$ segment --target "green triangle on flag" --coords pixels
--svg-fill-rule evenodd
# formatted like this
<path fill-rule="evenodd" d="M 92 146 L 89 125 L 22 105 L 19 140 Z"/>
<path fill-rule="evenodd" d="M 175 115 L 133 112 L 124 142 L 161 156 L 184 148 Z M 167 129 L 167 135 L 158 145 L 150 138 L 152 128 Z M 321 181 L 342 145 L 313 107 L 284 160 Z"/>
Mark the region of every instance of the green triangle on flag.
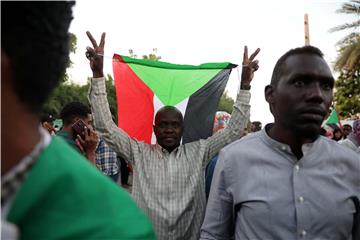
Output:
<path fill-rule="evenodd" d="M 326 124 L 338 124 L 340 121 L 338 117 L 338 115 L 335 109 L 333 109 L 330 115 L 326 121 Z"/>

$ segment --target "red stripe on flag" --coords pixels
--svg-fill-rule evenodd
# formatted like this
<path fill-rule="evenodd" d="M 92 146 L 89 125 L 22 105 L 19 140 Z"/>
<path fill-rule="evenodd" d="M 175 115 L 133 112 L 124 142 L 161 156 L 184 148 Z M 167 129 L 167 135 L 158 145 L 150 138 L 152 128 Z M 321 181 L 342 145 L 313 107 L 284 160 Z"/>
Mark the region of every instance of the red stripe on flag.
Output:
<path fill-rule="evenodd" d="M 125 131 L 132 137 L 140 141 L 144 141 L 147 143 L 151 143 L 151 139 L 153 128 L 152 129 L 154 112 L 153 99 L 154 95 L 152 91 L 133 71 L 121 58 L 119 55 L 114 55 L 113 60 L 113 68 L 117 98 L 118 116 L 118 126 Z"/>

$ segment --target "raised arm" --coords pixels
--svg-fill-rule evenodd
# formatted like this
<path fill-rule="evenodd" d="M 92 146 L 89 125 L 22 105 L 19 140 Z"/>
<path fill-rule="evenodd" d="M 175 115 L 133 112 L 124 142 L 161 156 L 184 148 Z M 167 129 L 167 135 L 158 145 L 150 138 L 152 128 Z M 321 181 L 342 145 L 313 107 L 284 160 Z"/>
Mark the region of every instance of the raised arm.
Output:
<path fill-rule="evenodd" d="M 105 32 L 101 36 L 100 44 L 98 44 L 89 31 L 86 32 L 92 44 L 93 48 L 87 46 L 86 56 L 89 60 L 90 67 L 93 73 L 93 77 L 91 80 L 91 85 L 89 99 L 91 106 L 96 129 L 110 147 L 127 161 L 133 164 L 135 164 L 133 157 L 133 148 L 137 146 L 138 142 L 128 136 L 126 132 L 118 128 L 116 124 L 113 122 L 107 98 L 104 75 L 103 72 L 103 60 L 105 41 Z"/>
<path fill-rule="evenodd" d="M 248 50 L 246 45 L 244 48 L 242 67 L 242 72 L 240 86 L 240 90 L 237 96 L 228 126 L 207 139 L 201 141 L 205 141 L 206 145 L 207 153 L 205 155 L 203 160 L 205 165 L 226 145 L 242 137 L 244 133 L 244 129 L 247 125 L 250 115 L 250 94 L 251 82 L 254 76 L 254 72 L 258 70 L 258 60 L 254 60 L 260 50 L 259 48 L 248 58 Z"/>

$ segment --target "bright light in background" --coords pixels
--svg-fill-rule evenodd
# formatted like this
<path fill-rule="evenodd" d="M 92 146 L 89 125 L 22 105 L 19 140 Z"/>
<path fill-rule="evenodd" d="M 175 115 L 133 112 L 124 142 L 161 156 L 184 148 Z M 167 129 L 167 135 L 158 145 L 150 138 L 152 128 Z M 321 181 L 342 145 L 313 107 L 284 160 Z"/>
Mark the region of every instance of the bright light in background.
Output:
<path fill-rule="evenodd" d="M 335 44 L 349 32 L 343 32 L 329 33 L 329 29 L 340 24 L 355 21 L 350 16 L 334 13 L 346 1 L 286 0 L 255 0 L 249 1 L 231 0 L 215 1 L 191 0 L 171 1 L 159 0 L 149 1 L 143 0 L 121 1 L 92 1 L 78 0 L 74 9 L 74 19 L 69 30 L 76 35 L 78 40 L 76 53 L 70 57 L 74 63 L 73 68 L 68 71 L 75 83 L 83 84 L 92 73 L 85 57 L 85 48 L 91 44 L 85 33 L 88 29 L 99 42 L 101 32 L 106 32 L 105 55 L 110 57 L 105 59 L 104 74 L 112 74 L 111 56 L 115 53 L 128 56 L 128 50 L 132 48 L 138 56 L 151 53 L 153 48 L 157 48 L 162 61 L 180 64 L 191 64 L 196 65 L 208 62 L 230 62 L 241 65 L 244 45 L 248 45 L 250 53 L 258 47 L 262 48 L 258 56 L 260 69 L 256 72 L 251 91 L 251 121 L 261 121 L 263 125 L 273 120 L 264 97 L 264 88 L 270 81 L 272 70 L 278 58 L 290 49 L 304 45 L 304 14 L 308 12 L 310 31 L 310 44 L 320 48 L 325 53 L 325 58 L 331 66 L 337 55 Z M 235 98 L 239 83 L 236 69 L 228 81 L 227 90 L 231 97 Z"/>

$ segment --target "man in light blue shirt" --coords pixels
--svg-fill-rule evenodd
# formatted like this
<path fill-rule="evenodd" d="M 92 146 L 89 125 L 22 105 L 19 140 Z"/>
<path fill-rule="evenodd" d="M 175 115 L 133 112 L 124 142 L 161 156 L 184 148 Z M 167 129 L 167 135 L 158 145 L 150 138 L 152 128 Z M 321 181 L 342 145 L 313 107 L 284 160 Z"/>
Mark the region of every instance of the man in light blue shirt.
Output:
<path fill-rule="evenodd" d="M 334 80 L 320 50 L 310 46 L 291 50 L 281 57 L 276 64 L 270 84 L 265 89 L 265 96 L 275 120 L 273 124 L 269 124 L 261 131 L 243 138 L 224 148 L 220 153 L 213 180 L 205 218 L 201 231 L 201 239 L 300 239 L 359 239 L 360 158 L 352 151 L 331 140 L 319 135 L 321 125 L 332 102 Z"/>

